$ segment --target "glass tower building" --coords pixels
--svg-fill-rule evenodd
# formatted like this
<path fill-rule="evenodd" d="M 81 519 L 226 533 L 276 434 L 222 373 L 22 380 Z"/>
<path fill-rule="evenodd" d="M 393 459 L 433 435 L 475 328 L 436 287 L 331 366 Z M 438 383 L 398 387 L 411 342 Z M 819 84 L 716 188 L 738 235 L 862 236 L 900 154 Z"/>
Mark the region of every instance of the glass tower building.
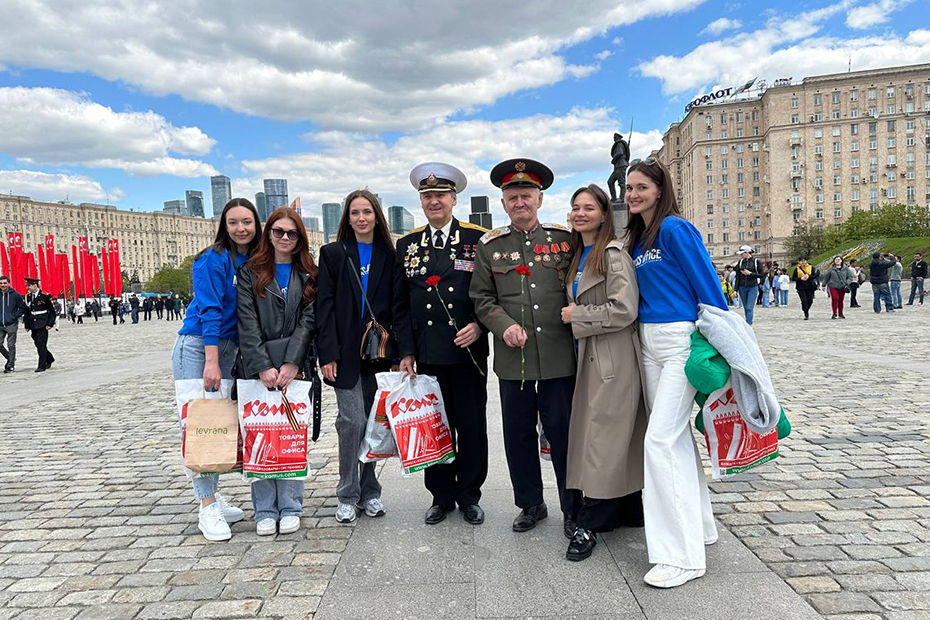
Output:
<path fill-rule="evenodd" d="M 335 240 L 335 236 L 342 213 L 342 206 L 338 203 L 324 203 L 322 206 L 324 241 L 328 243 Z"/>
<path fill-rule="evenodd" d="M 286 179 L 264 179 L 264 188 L 266 212 L 266 218 L 276 209 L 280 207 L 287 207 L 289 203 L 288 198 L 288 189 Z"/>
<path fill-rule="evenodd" d="M 185 193 L 187 207 L 189 216 L 205 218 L 203 192 L 196 190 L 187 190 Z"/>
<path fill-rule="evenodd" d="M 403 206 L 391 206 L 388 210 L 388 223 L 391 233 L 398 235 L 404 235 L 414 228 L 414 219 L 412 214 Z"/>
<path fill-rule="evenodd" d="M 211 177 L 211 192 L 213 212 L 214 217 L 219 216 L 227 202 L 231 199 L 231 185 L 229 177 L 221 175 Z"/>

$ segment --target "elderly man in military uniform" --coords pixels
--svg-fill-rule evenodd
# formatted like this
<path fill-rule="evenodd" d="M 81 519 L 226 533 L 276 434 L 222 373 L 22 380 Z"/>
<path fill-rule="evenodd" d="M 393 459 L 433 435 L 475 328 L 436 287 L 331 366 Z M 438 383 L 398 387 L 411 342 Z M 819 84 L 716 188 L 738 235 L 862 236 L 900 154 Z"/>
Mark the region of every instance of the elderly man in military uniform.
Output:
<path fill-rule="evenodd" d="M 522 510 L 513 522 L 513 531 L 528 531 L 549 514 L 543 496 L 540 460 L 537 456 L 538 443 L 537 420 L 542 422 L 543 430 L 551 446 L 551 458 L 556 477 L 566 532 L 575 533 L 571 515 L 577 514 L 576 497 L 565 489 L 569 423 L 576 365 L 572 329 L 560 321 L 560 312 L 565 303 L 566 272 L 571 258 L 570 232 L 559 224 L 540 224 L 537 214 L 543 200 L 543 192 L 553 182 L 553 174 L 544 164 L 527 159 L 513 159 L 498 164 L 491 172 L 491 182 L 503 190 L 502 204 L 512 223 L 485 234 L 480 240 L 470 292 L 478 319 L 494 334 L 494 369 L 499 378 L 503 418 L 504 443 L 516 504 Z"/>
<path fill-rule="evenodd" d="M 425 470 L 425 485 L 432 495 L 432 504 L 425 514 L 425 524 L 438 524 L 458 505 L 468 523 L 481 524 L 485 515 L 479 504 L 481 489 L 489 471 L 486 415 L 488 343 L 486 333 L 479 324 L 468 292 L 472 277 L 479 240 L 487 230 L 452 217 L 458 194 L 466 187 L 466 178 L 460 170 L 448 164 L 429 162 L 417 166 L 410 172 L 410 181 L 420 194 L 420 204 L 430 224 L 414 230 L 398 242 L 396 257 L 403 273 L 395 280 L 395 320 L 410 320 L 414 342 L 400 342 L 400 352 L 404 357 L 402 369 L 412 373 L 414 369 L 409 355 L 415 356 L 417 372 L 436 377 L 440 385 L 456 451 L 453 463 L 435 465 Z"/>
<path fill-rule="evenodd" d="M 34 372 L 38 373 L 50 369 L 55 359 L 47 347 L 48 339 L 48 332 L 52 330 L 55 324 L 56 316 L 52 297 L 40 289 L 38 278 L 29 277 L 25 278 L 28 293 L 24 319 L 24 325 L 31 333 L 38 355 L 38 367 Z"/>

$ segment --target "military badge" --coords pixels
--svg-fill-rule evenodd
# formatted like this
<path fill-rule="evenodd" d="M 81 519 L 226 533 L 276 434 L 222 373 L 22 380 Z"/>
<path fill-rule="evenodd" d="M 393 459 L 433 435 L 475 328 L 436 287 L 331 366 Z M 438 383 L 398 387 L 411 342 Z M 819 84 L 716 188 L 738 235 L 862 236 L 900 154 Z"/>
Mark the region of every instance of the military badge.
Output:
<path fill-rule="evenodd" d="M 513 260 L 519 260 L 520 256 L 520 253 L 518 252 L 512 252 L 510 255 L 510 259 Z"/>
<path fill-rule="evenodd" d="M 568 242 L 564 241 L 561 244 L 561 248 L 563 252 L 569 252 L 570 248 L 570 246 Z"/>
<path fill-rule="evenodd" d="M 499 252 L 494 252 L 492 255 L 492 259 L 496 261 L 501 259 L 501 253 Z"/>

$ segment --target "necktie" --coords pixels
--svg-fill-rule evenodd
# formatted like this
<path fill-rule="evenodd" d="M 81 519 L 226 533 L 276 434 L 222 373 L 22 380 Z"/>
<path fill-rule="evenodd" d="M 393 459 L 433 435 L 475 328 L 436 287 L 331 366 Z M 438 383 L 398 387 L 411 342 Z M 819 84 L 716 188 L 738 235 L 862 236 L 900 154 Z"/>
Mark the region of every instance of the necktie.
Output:
<path fill-rule="evenodd" d="M 434 236 L 434 247 L 442 249 L 444 244 L 443 241 L 443 234 L 441 230 L 437 230 Z"/>

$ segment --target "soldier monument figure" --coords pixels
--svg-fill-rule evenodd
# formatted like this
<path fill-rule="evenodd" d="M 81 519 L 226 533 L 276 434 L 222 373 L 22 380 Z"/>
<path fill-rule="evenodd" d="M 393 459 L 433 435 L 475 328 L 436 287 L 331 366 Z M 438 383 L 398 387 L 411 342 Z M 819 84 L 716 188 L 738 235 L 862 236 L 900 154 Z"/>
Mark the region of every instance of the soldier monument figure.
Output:
<path fill-rule="evenodd" d="M 625 184 L 626 170 L 629 165 L 630 157 L 630 150 L 628 142 L 624 139 L 620 133 L 614 133 L 614 142 L 611 151 L 611 158 L 614 169 L 607 182 L 612 203 L 622 202 L 625 194 Z M 614 186 L 616 182 L 619 186 L 619 198 L 615 191 Z"/>

